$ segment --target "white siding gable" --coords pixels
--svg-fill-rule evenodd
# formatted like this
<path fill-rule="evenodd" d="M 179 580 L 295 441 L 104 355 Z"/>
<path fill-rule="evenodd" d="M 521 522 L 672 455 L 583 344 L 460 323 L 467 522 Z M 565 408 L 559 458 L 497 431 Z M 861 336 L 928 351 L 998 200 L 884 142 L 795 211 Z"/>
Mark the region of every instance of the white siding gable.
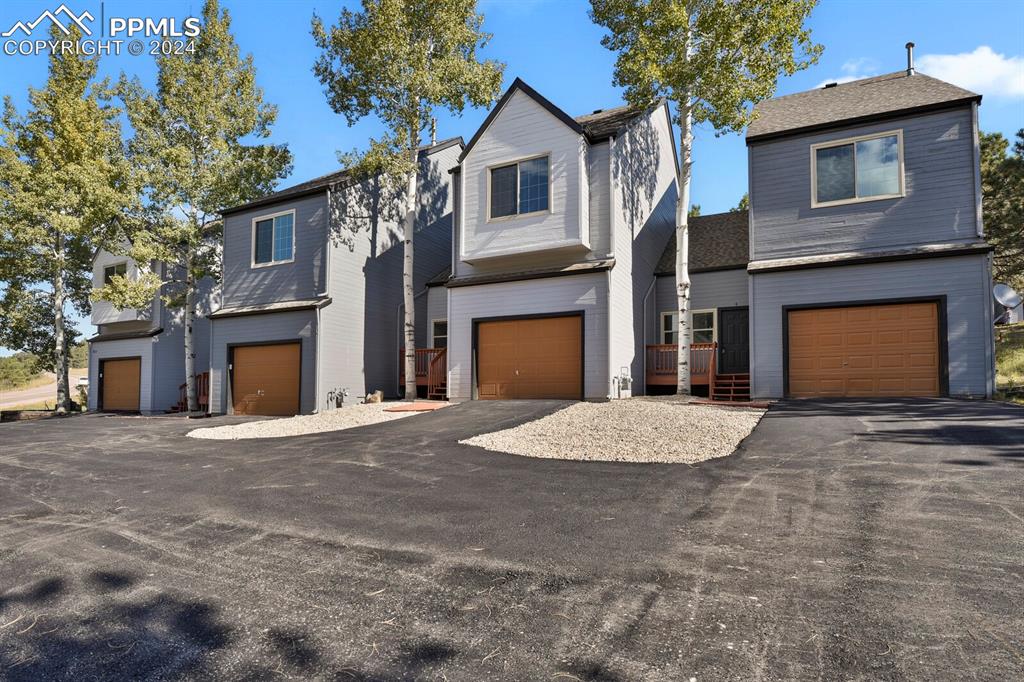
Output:
<path fill-rule="evenodd" d="M 469 262 L 493 257 L 545 250 L 570 248 L 589 249 L 588 191 L 586 173 L 586 140 L 522 91 L 516 91 L 480 137 L 463 163 L 462 229 L 460 258 Z M 488 221 L 488 168 L 522 159 L 541 155 L 549 155 L 551 189 L 549 211 L 532 215 Z"/>

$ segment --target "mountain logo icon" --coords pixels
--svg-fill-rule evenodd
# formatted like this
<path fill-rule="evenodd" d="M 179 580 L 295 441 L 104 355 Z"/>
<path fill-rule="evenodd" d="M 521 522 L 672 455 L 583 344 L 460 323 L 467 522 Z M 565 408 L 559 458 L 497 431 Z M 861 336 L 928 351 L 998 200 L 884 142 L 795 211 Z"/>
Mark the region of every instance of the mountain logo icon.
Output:
<path fill-rule="evenodd" d="M 84 21 L 94 21 L 94 16 L 87 10 L 78 16 L 68 8 L 66 4 L 61 4 L 55 11 L 45 10 L 33 21 L 29 22 L 18 21 L 8 30 L 0 34 L 4 37 L 10 37 L 19 31 L 23 32 L 26 36 L 31 36 L 33 31 L 47 18 L 67 36 L 71 33 L 69 26 L 75 25 L 87 36 L 92 35 L 91 30 Z M 60 14 L 65 17 L 66 24 L 59 19 Z"/>

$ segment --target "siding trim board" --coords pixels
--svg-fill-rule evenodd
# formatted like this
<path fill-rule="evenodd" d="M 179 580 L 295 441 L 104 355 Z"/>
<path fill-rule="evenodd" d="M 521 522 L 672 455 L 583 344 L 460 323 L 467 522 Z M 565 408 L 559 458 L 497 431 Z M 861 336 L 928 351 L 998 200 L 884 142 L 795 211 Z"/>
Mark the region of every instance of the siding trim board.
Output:
<path fill-rule="evenodd" d="M 904 250 L 874 255 L 868 254 L 834 254 L 818 257 L 801 257 L 789 259 L 768 260 L 760 262 L 752 261 L 746 268 L 749 273 L 756 274 L 806 269 L 818 269 L 828 267 L 882 263 L 897 261 L 906 261 L 988 253 L 995 249 L 991 244 L 982 245 L 942 245 L 919 250 Z"/>
<path fill-rule="evenodd" d="M 948 297 L 944 294 L 936 296 L 894 298 L 884 299 L 871 299 L 790 305 L 781 306 L 782 328 L 783 397 L 788 398 L 790 394 L 789 377 L 789 312 L 799 310 L 813 310 L 918 303 L 935 303 L 937 308 L 939 362 L 939 393 L 941 397 L 949 397 L 949 364 L 947 315 L 946 306 Z"/>
<path fill-rule="evenodd" d="M 208 319 L 220 319 L 246 316 L 318 309 L 325 307 L 333 301 L 330 297 L 305 301 L 290 301 L 262 306 L 255 306 L 235 308 L 223 308 L 208 315 Z"/>
<path fill-rule="evenodd" d="M 458 277 L 454 277 L 443 285 L 449 288 L 455 288 L 490 284 L 522 281 L 588 274 L 610 270 L 615 266 L 614 258 L 608 260 L 579 263 L 563 268 L 548 270 L 541 270 L 522 272 L 503 273 Z"/>
<path fill-rule="evenodd" d="M 521 314 L 502 316 L 471 318 L 472 331 L 471 350 L 471 399 L 478 400 L 478 345 L 479 325 L 482 323 L 521 320 L 532 320 L 563 317 L 578 317 L 580 326 L 580 401 L 584 400 L 586 395 L 585 387 L 586 343 L 585 310 L 580 310 L 530 314 Z"/>
<path fill-rule="evenodd" d="M 864 124 L 876 123 L 898 118 L 942 111 L 961 107 L 967 105 L 980 103 L 982 95 L 975 95 L 967 98 L 933 104 L 896 110 L 879 114 L 875 114 L 845 119 L 772 133 L 768 133 L 746 138 L 747 147 L 752 146 L 758 143 L 771 141 L 789 137 L 794 137 L 819 132 L 831 131 Z"/>
<path fill-rule="evenodd" d="M 226 414 L 234 414 L 234 402 L 233 398 L 234 388 L 234 350 L 238 347 L 244 347 L 278 345 L 288 345 L 297 344 L 299 348 L 299 369 L 297 385 L 298 389 L 298 396 L 297 400 L 298 410 L 297 415 L 302 413 L 302 392 L 303 388 L 302 377 L 303 347 L 302 339 L 292 339 L 230 343 L 226 345 L 227 362 L 226 366 L 227 376 Z"/>

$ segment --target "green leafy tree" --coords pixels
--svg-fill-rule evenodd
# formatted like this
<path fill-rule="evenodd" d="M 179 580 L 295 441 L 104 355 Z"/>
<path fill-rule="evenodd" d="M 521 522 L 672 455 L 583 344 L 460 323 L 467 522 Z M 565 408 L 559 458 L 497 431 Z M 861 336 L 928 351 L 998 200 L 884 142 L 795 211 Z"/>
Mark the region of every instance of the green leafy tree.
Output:
<path fill-rule="evenodd" d="M 476 11 L 476 0 L 363 0 L 361 12 L 342 9 L 337 26 L 325 27 L 320 17 L 313 16 L 312 30 L 316 44 L 323 51 L 314 66 L 314 72 L 324 86 L 330 106 L 351 125 L 373 113 L 386 130 L 363 154 L 342 156 L 342 162 L 361 175 L 382 174 L 396 184 L 405 184 L 403 287 L 404 309 L 405 396 L 416 397 L 413 269 L 415 208 L 418 204 L 417 187 L 418 150 L 422 133 L 431 122 L 438 107 L 459 115 L 467 105 L 486 106 L 495 101 L 500 89 L 504 65 L 492 60 L 479 60 L 477 53 L 491 37 L 482 30 L 483 16 Z"/>
<path fill-rule="evenodd" d="M 746 211 L 749 209 L 749 192 L 745 192 L 739 201 L 737 206 L 730 210 L 733 212 L 737 212 Z"/>
<path fill-rule="evenodd" d="M 129 214 L 137 196 L 131 169 L 125 159 L 118 119 L 121 110 L 111 104 L 108 83 L 95 81 L 99 59 L 59 49 L 50 55 L 47 83 L 42 89 L 30 88 L 28 112 L 21 116 L 8 97 L 0 126 L 0 278 L 5 284 L 0 302 L 0 345 L 29 351 L 37 355 L 41 368 L 57 373 L 56 410 L 62 414 L 69 408 L 68 349 L 77 333 L 68 316 L 70 308 L 85 316 L 90 310 L 92 250 L 117 243 L 123 236 Z M 74 27 L 68 36 L 54 26 L 49 33 L 53 40 L 78 42 L 82 34 Z"/>
<path fill-rule="evenodd" d="M 133 280 L 118 277 L 95 293 L 120 308 L 143 308 L 159 294 L 170 307 L 183 308 L 185 368 L 189 412 L 198 410 L 193 332 L 199 282 L 205 277 L 220 278 L 221 210 L 262 196 L 291 171 L 291 155 L 286 146 L 258 142 L 268 137 L 277 113 L 275 106 L 264 103 L 251 55 L 243 58 L 230 31 L 230 16 L 213 0 L 206 0 L 202 12 L 202 28 L 189 51 L 158 57 L 157 91 L 149 92 L 137 81 L 122 77 L 119 87 L 135 135 L 129 144 L 130 157 L 145 185 L 145 208 L 127 254 L 140 264 L 163 263 L 163 267 Z"/>
<path fill-rule="evenodd" d="M 677 393 L 690 394 L 689 350 L 690 344 L 687 208 L 690 204 L 694 124 L 709 123 L 719 134 L 742 131 L 753 119 L 752 105 L 774 94 L 779 75 L 790 75 L 816 62 L 823 48 L 813 42 L 804 24 L 817 0 L 591 0 L 591 17 L 608 31 L 601 44 L 617 53 L 614 83 L 626 87 L 625 96 L 631 105 L 646 107 L 663 97 L 673 103 L 682 133 L 680 141 L 682 162 L 678 178 L 679 192 L 676 211 L 676 279 L 678 303 L 679 337 Z"/>
<path fill-rule="evenodd" d="M 700 204 L 691 204 L 687 214 L 688 217 L 699 217 L 701 214 L 701 208 Z"/>
<path fill-rule="evenodd" d="M 1024 128 L 1017 132 L 1011 155 L 1007 153 L 1010 142 L 1000 133 L 982 133 L 980 137 L 983 204 L 983 221 L 987 240 L 995 246 L 993 265 L 993 278 L 1009 285 L 1024 293 Z"/>

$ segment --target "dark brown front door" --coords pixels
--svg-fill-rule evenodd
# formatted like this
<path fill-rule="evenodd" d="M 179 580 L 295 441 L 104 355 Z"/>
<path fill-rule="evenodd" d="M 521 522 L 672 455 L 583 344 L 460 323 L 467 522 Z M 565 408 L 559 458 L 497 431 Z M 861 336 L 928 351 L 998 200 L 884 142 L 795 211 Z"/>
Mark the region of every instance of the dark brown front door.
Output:
<path fill-rule="evenodd" d="M 297 414 L 300 409 L 300 368 L 301 347 L 299 343 L 284 343 L 282 344 L 241 346 L 232 348 L 232 405 L 235 414 L 279 416 L 289 416 Z"/>
<path fill-rule="evenodd" d="M 135 412 L 139 411 L 140 401 L 141 358 L 125 358 L 125 359 L 100 360 L 100 396 L 101 400 L 100 409 L 104 411 L 116 411 Z"/>
<path fill-rule="evenodd" d="M 793 397 L 936 396 L 940 394 L 938 311 L 935 302 L 912 303 L 801 310 L 793 310 L 788 312 L 789 394 Z"/>
<path fill-rule="evenodd" d="M 582 399 L 582 318 L 578 316 L 550 317 L 480 322 L 477 329 L 477 374 L 478 398 L 483 399 Z"/>
<path fill-rule="evenodd" d="M 723 374 L 744 374 L 749 372 L 749 309 L 746 307 L 720 308 L 718 312 L 719 322 L 719 330 L 718 334 L 719 346 L 718 373 Z"/>

